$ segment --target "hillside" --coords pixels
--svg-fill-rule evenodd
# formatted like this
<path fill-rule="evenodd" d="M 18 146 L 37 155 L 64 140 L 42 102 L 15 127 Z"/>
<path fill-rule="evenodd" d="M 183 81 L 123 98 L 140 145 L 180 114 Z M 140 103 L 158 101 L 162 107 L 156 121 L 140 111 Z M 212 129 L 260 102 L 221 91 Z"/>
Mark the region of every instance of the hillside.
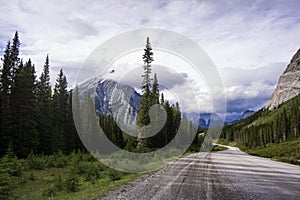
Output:
<path fill-rule="evenodd" d="M 247 148 L 266 147 L 274 143 L 279 143 L 299 137 L 300 127 L 300 77 L 300 48 L 293 57 L 286 69 L 279 79 L 277 86 L 265 108 L 262 109 L 237 123 L 224 127 L 221 138 L 228 142 L 236 142 L 237 144 Z"/>
<path fill-rule="evenodd" d="M 277 109 L 271 110 L 266 109 L 262 109 L 255 113 L 249 117 L 235 124 L 225 126 L 221 135 L 221 138 L 230 141 L 234 141 L 241 145 L 249 148 L 262 147 L 267 146 L 272 143 L 279 143 L 290 139 L 297 138 L 300 133 L 300 95 L 297 96 L 279 105 Z"/>

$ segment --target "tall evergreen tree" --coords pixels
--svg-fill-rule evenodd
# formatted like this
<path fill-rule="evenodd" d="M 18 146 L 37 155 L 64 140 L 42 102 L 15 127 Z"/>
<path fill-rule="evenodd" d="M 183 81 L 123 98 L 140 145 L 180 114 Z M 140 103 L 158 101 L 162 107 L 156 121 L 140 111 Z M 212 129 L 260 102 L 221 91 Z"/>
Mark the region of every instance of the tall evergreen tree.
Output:
<path fill-rule="evenodd" d="M 149 39 L 149 37 L 147 37 L 146 46 L 147 47 L 143 50 L 145 51 L 143 57 L 142 56 L 144 63 L 144 74 L 142 75 L 143 79 L 142 88 L 144 92 L 144 94 L 148 92 L 150 92 L 150 86 L 152 78 L 150 77 L 151 73 L 151 64 L 154 60 L 153 58 L 153 54 L 151 46 Z"/>
<path fill-rule="evenodd" d="M 161 93 L 161 97 L 160 102 L 161 105 L 164 105 L 164 95 L 165 94 Z"/>
<path fill-rule="evenodd" d="M 152 102 L 152 104 L 159 104 L 159 87 L 156 72 L 154 75 L 152 90 L 151 92 L 152 98 L 151 96 Z"/>
<path fill-rule="evenodd" d="M 82 130 L 81 125 L 81 119 L 80 114 L 81 108 L 79 96 L 78 86 L 77 85 L 72 93 L 72 99 L 69 103 L 71 107 L 69 108 L 72 112 L 72 116 L 69 117 L 70 119 L 73 123 L 73 128 L 75 128 L 74 133 L 75 135 L 74 148 L 77 149 L 84 150 L 83 145 L 77 132 L 77 130 L 81 131 Z M 75 123 L 73 122 L 77 122 L 75 127 Z"/>
<path fill-rule="evenodd" d="M 39 151 L 42 153 L 48 154 L 52 153 L 50 148 L 49 147 L 51 143 L 51 139 L 52 119 L 52 114 L 51 110 L 52 104 L 51 106 L 52 100 L 52 93 L 50 80 L 49 67 L 49 59 L 48 55 L 47 55 L 43 69 L 43 71 L 39 79 L 37 86 L 38 111 L 38 116 L 37 120 L 38 124 L 38 129 L 40 141 Z"/>
<path fill-rule="evenodd" d="M 142 76 L 143 80 L 142 85 L 142 89 L 143 93 L 142 96 L 140 103 L 140 107 L 137 119 L 137 124 L 140 128 L 138 137 L 138 141 L 137 148 L 139 149 L 143 147 L 143 141 L 142 137 L 146 134 L 144 133 L 142 127 L 147 125 L 150 123 L 149 110 L 151 106 L 151 99 L 150 86 L 151 80 L 152 80 L 150 76 L 151 74 L 151 64 L 153 60 L 154 62 L 153 55 L 151 45 L 148 37 L 147 36 L 146 47 L 144 50 L 143 60 L 144 62 L 144 73 Z"/>
<path fill-rule="evenodd" d="M 0 80 L 0 132 L 0 155 L 4 155 L 8 147 L 7 145 L 9 140 L 8 124 L 9 124 L 7 119 L 8 115 L 10 90 L 11 90 L 11 84 L 12 80 L 11 73 L 10 55 L 11 51 L 10 41 L 8 41 L 2 60 L 3 64 L 2 64 Z"/>
<path fill-rule="evenodd" d="M 168 144 L 173 137 L 175 133 L 174 132 L 174 125 L 173 112 L 171 107 L 169 103 L 169 101 L 165 101 L 164 108 L 166 112 L 167 116 L 167 118 L 164 129 L 163 128 L 164 136 L 164 143 L 165 141 L 164 145 Z"/>
<path fill-rule="evenodd" d="M 14 123 L 12 113 L 11 99 L 12 89 L 14 84 L 15 76 L 20 65 L 19 51 L 20 43 L 18 33 L 16 31 L 12 44 L 8 41 L 4 54 L 2 61 L 3 61 L 0 80 L 1 80 L 0 89 L 1 106 L 0 115 L 1 113 L 0 128 L 1 133 L 0 136 L 0 154 L 3 155 L 8 147 L 8 145 L 11 141 L 12 137 L 11 138 L 12 128 Z"/>
<path fill-rule="evenodd" d="M 19 52 L 20 42 L 18 32 L 16 31 L 13 39 L 11 48 L 10 59 L 12 74 L 13 79 L 12 79 L 13 81 L 16 74 L 20 63 Z"/>
<path fill-rule="evenodd" d="M 52 142 L 52 148 L 54 152 L 56 152 L 60 150 L 65 151 L 65 144 L 68 140 L 68 138 L 66 138 L 67 125 L 68 115 L 68 99 L 67 82 L 66 77 L 64 74 L 62 69 L 61 69 L 58 75 L 55 86 L 54 90 L 53 99 L 53 121 Z"/>
<path fill-rule="evenodd" d="M 17 155 L 21 157 L 26 157 L 30 152 L 32 150 L 36 151 L 39 143 L 37 128 L 36 116 L 37 112 L 37 101 L 35 93 L 35 89 L 36 85 L 35 80 L 36 79 L 34 66 L 29 58 L 29 61 L 25 63 L 25 65 L 20 64 L 16 71 L 14 85 L 12 89 L 11 108 L 13 119 L 13 123 L 11 132 L 12 142 L 13 147 L 15 150 Z"/>
<path fill-rule="evenodd" d="M 173 110 L 174 128 L 176 129 L 173 131 L 177 132 L 179 128 L 181 119 L 181 114 L 178 102 L 176 102 L 175 108 Z"/>

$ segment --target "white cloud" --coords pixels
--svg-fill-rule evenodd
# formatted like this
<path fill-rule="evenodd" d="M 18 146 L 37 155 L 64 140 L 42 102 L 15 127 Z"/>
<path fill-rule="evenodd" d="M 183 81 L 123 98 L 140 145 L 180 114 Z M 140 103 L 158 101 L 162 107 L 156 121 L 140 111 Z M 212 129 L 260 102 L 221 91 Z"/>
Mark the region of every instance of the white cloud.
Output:
<path fill-rule="evenodd" d="M 262 97 L 261 102 L 270 95 L 271 91 L 292 55 L 299 48 L 300 40 L 299 34 L 300 26 L 299 1 L 295 0 L 287 1 L 204 1 L 191 0 L 163 1 L 158 0 L 152 1 L 124 1 L 120 0 L 84 1 L 77 0 L 71 1 L 58 1 L 13 0 L 1 2 L 0 13 L 0 49 L 2 49 L 17 29 L 20 33 L 22 57 L 27 59 L 30 57 L 35 64 L 39 75 L 43 65 L 45 57 L 49 53 L 52 70 L 50 79 L 54 82 L 59 69 L 63 68 L 67 74 L 71 88 L 74 84 L 77 71 L 90 53 L 99 45 L 106 40 L 119 33 L 137 28 L 152 27 L 163 28 L 179 32 L 196 41 L 209 55 L 219 70 L 224 82 L 230 100 L 242 98 Z"/>

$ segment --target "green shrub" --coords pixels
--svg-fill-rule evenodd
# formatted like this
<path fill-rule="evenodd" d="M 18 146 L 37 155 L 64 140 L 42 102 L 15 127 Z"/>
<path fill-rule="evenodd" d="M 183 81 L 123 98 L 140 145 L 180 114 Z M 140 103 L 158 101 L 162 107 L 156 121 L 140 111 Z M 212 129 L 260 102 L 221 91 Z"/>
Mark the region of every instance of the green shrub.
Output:
<path fill-rule="evenodd" d="M 57 191 L 62 191 L 63 189 L 63 185 L 64 187 L 63 182 L 60 174 L 59 176 L 54 179 L 54 187 L 56 190 Z"/>
<path fill-rule="evenodd" d="M 43 189 L 42 196 L 52 197 L 56 195 L 56 190 L 54 186 L 52 186 L 48 188 L 44 190 Z"/>
<path fill-rule="evenodd" d="M 0 172 L 0 200 L 7 200 L 14 199 L 13 193 L 13 189 L 16 187 L 16 183 L 12 176 L 6 173 Z"/>
<path fill-rule="evenodd" d="M 1 158 L 0 161 L 0 168 L 3 172 L 8 174 L 8 175 L 20 177 L 23 171 L 23 167 L 21 161 L 17 159 L 17 157 L 9 150 L 6 155 Z"/>
<path fill-rule="evenodd" d="M 65 183 L 65 185 L 67 192 L 75 192 L 79 190 L 79 180 L 78 176 L 74 173 L 70 173 L 67 177 Z"/>
<path fill-rule="evenodd" d="M 77 173 L 80 175 L 84 175 L 86 179 L 86 180 L 94 182 L 96 179 L 100 178 L 100 171 L 104 170 L 103 169 L 102 165 L 98 165 L 98 163 L 94 162 L 81 162 L 77 164 Z"/>
<path fill-rule="evenodd" d="M 46 165 L 46 162 L 43 157 L 34 155 L 32 151 L 28 156 L 26 160 L 26 162 L 28 169 L 32 169 L 41 170 L 45 169 Z"/>
<path fill-rule="evenodd" d="M 31 172 L 29 178 L 29 180 L 34 181 L 36 180 L 36 177 L 35 177 L 33 172 Z"/>
<path fill-rule="evenodd" d="M 62 153 L 62 151 L 59 151 L 59 152 L 53 155 L 48 156 L 47 161 L 46 163 L 48 167 L 62 168 L 67 166 L 68 162 L 68 160 L 67 156 Z"/>
<path fill-rule="evenodd" d="M 110 169 L 108 172 L 108 177 L 111 178 L 109 179 L 113 181 L 120 180 L 124 174 L 121 172 L 116 170 Z"/>
<path fill-rule="evenodd" d="M 47 188 L 43 191 L 42 195 L 45 196 L 51 197 L 55 196 L 58 191 L 62 191 L 64 187 L 64 185 L 60 174 L 59 176 L 55 177 L 53 181 L 53 184 L 49 185 L 51 186 Z"/>
<path fill-rule="evenodd" d="M 97 165 L 95 163 L 91 163 L 88 168 L 87 171 L 85 178 L 86 176 L 86 180 L 90 181 L 94 181 L 96 179 L 100 178 L 100 172 Z"/>

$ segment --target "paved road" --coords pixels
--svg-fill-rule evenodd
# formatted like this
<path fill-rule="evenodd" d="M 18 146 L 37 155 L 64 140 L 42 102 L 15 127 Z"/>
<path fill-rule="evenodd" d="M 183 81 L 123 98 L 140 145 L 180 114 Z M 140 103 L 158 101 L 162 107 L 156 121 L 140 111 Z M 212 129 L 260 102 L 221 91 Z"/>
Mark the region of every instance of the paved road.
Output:
<path fill-rule="evenodd" d="M 287 200 L 292 199 L 300 199 L 300 167 L 272 161 L 268 159 L 251 156 L 244 153 L 236 148 L 231 147 L 227 150 L 208 154 L 205 158 L 201 158 L 200 154 L 193 154 L 171 163 L 162 170 L 154 174 L 144 177 L 143 181 L 136 181 L 113 192 L 103 199 L 109 199 L 152 200 L 167 200 L 178 199 L 182 200 L 203 199 L 226 199 L 230 200 L 237 199 L 241 200 L 246 199 L 268 199 L 272 200 L 281 199 Z"/>

